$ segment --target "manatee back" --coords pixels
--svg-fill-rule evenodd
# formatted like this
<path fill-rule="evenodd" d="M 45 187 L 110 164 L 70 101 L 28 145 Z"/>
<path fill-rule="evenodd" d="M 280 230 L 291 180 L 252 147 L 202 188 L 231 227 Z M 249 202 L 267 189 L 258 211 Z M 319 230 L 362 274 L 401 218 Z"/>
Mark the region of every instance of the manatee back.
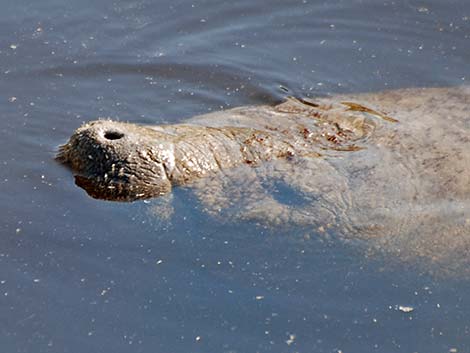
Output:
<path fill-rule="evenodd" d="M 470 89 L 466 87 L 451 88 L 407 89 L 382 93 L 340 97 L 336 99 L 352 99 L 374 107 L 399 120 L 392 129 L 379 131 L 370 141 L 366 149 L 334 162 L 346 177 L 353 202 L 350 217 L 356 229 L 355 236 L 367 240 L 371 248 L 393 254 L 398 258 L 415 263 L 422 261 L 438 272 L 468 272 L 470 249 L 470 115 L 468 109 L 470 101 Z"/>

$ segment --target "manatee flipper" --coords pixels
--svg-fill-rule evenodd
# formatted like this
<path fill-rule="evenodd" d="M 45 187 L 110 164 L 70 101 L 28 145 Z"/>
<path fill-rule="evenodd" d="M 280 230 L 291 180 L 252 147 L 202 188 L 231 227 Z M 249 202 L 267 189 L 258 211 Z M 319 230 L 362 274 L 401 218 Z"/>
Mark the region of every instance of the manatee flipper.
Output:
<path fill-rule="evenodd" d="M 233 222 L 239 220 L 249 219 L 256 220 L 257 217 L 246 217 L 249 212 L 254 209 L 256 204 L 262 204 L 267 214 L 270 210 L 276 213 L 270 207 L 273 203 L 272 197 L 266 191 L 261 184 L 255 168 L 243 165 L 236 168 L 224 170 L 206 178 L 196 180 L 189 185 L 192 191 L 201 204 L 202 211 L 215 218 L 227 222 Z"/>
<path fill-rule="evenodd" d="M 209 178 L 199 180 L 191 184 L 193 191 L 202 204 L 202 208 L 207 214 L 225 221 L 248 220 L 265 226 L 286 225 L 309 226 L 313 229 L 331 227 L 341 219 L 344 227 L 344 219 L 351 201 L 346 181 L 327 161 L 320 158 L 299 158 L 294 161 L 282 160 L 271 161 L 254 168 L 245 167 L 233 169 L 219 173 Z"/>

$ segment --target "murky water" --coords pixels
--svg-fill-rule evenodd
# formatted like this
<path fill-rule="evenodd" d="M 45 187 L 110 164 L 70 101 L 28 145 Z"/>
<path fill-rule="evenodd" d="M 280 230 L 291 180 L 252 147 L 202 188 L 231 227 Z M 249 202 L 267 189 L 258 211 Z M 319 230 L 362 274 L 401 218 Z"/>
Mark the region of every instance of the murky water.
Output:
<path fill-rule="evenodd" d="M 284 95 L 320 95 L 339 92 L 379 91 L 388 88 L 420 86 L 453 86 L 467 82 L 470 59 L 470 1 L 446 1 L 241 1 L 230 3 L 215 1 L 41 1 L 3 1 L 0 14 L 0 154 L 1 172 L 0 303 L 0 351 L 5 352 L 447 352 L 467 352 L 470 345 L 470 279 L 443 277 L 378 258 L 367 259 L 357 247 L 330 239 L 306 239 L 300 228 L 281 235 L 246 224 L 222 225 L 202 215 L 184 190 L 175 190 L 176 215 L 169 224 L 149 216 L 146 202 L 125 204 L 93 200 L 74 184 L 71 174 L 52 159 L 57 148 L 82 122 L 104 116 L 139 123 L 178 122 L 184 117 L 232 106 L 279 101 Z M 415 308 L 405 313 L 399 306 Z"/>

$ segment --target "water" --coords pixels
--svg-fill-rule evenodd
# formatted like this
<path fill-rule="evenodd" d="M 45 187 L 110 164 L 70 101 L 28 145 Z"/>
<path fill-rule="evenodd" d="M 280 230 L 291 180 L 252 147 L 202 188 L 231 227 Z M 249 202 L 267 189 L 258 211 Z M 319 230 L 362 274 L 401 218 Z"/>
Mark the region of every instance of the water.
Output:
<path fill-rule="evenodd" d="M 424 86 L 454 86 L 468 81 L 470 22 L 470 3 L 466 1 L 245 1 L 230 3 L 215 1 L 41 1 L 2 1 L 0 16 L 0 154 L 1 172 L 0 273 L 0 351 L 5 352 L 432 352 L 468 351 L 470 344 L 470 306 L 468 278 L 438 276 L 376 257 L 368 259 L 355 245 L 328 239 L 308 239 L 300 229 L 281 235 L 247 224 L 223 225 L 203 216 L 185 197 L 185 190 L 177 191 L 176 215 L 169 225 L 151 216 L 146 203 L 122 204 L 93 200 L 74 184 L 70 172 L 52 160 L 56 150 L 81 123 L 102 116 L 139 123 L 176 122 L 187 116 L 235 106 L 278 101 L 287 95 L 319 95 L 342 92 L 376 91 L 388 88 Z M 398 310 L 399 305 L 415 308 L 410 314 Z"/>

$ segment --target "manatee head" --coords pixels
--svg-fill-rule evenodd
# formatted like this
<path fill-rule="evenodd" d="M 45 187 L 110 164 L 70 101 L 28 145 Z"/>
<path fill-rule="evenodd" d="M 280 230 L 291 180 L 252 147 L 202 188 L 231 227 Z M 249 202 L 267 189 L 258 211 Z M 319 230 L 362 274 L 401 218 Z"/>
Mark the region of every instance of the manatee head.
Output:
<path fill-rule="evenodd" d="M 66 144 L 60 147 L 56 159 L 74 170 L 76 184 L 84 188 L 92 197 L 111 200 L 127 201 L 158 196 L 166 193 L 171 190 L 171 175 L 174 168 L 174 147 L 172 141 L 172 135 L 167 133 L 143 126 L 107 120 L 100 120 L 88 123 L 77 129 Z"/>

